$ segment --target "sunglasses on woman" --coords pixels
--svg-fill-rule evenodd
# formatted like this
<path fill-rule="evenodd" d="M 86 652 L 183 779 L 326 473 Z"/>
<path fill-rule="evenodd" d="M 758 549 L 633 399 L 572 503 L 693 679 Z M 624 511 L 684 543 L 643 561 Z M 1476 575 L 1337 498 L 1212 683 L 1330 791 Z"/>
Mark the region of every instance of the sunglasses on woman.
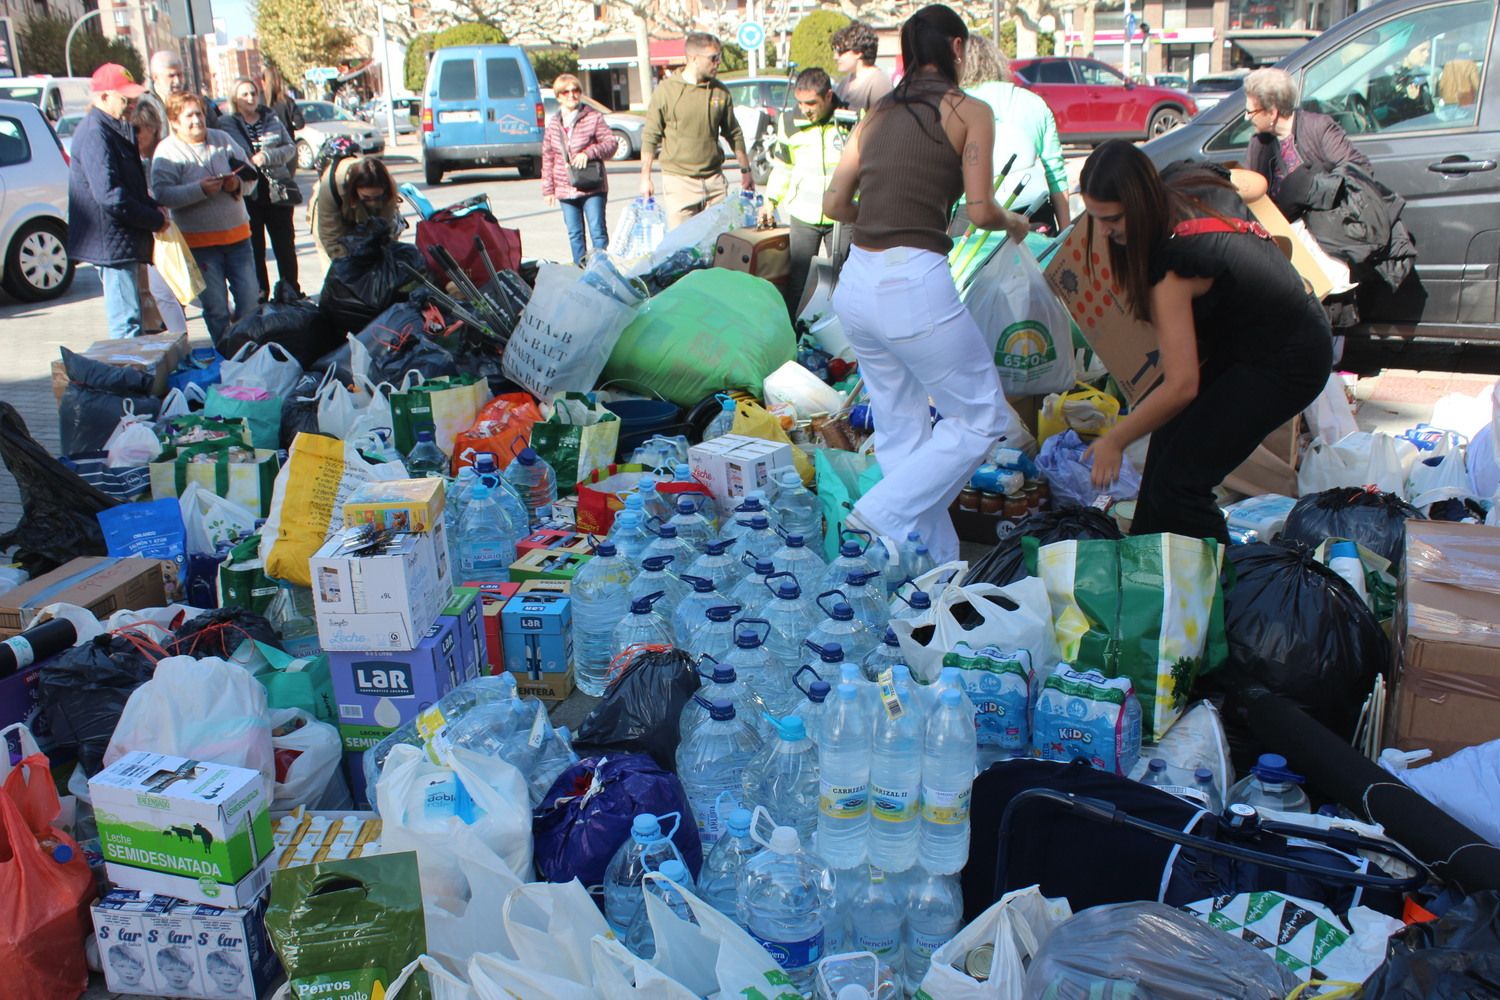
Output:
<path fill-rule="evenodd" d="M 582 93 L 581 88 L 567 88 L 557 91 L 558 96 L 571 95 L 581 95 Z"/>

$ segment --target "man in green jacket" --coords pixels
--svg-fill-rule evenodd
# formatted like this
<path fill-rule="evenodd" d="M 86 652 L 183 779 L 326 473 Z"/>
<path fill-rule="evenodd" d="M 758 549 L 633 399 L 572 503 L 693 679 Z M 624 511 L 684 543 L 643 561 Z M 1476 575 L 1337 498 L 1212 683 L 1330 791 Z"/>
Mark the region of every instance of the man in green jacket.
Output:
<path fill-rule="evenodd" d="M 772 224 L 774 212 L 779 209 L 789 225 L 789 274 L 784 294 L 794 321 L 804 292 L 812 260 L 827 240 L 829 256 L 837 259 L 845 248 L 834 247 L 834 222 L 822 214 L 822 196 L 839 161 L 850 131 L 850 125 L 834 118 L 839 102 L 828 74 L 819 67 L 802 70 L 794 80 L 792 89 L 797 105 L 796 118 L 789 112 L 782 115 L 780 141 L 773 145 L 773 170 L 767 183 L 761 225 Z"/>
<path fill-rule="evenodd" d="M 727 198 L 728 188 L 722 168 L 724 156 L 718 142 L 720 135 L 729 143 L 740 166 L 742 187 L 749 192 L 755 188 L 743 134 L 733 113 L 733 100 L 728 88 L 716 79 L 722 52 L 721 42 L 711 34 L 693 32 L 685 38 L 686 63 L 680 74 L 665 78 L 653 93 L 645 117 L 641 155 L 641 195 L 650 197 L 656 194 L 651 172 L 660 146 L 663 175 L 662 199 L 669 229 Z"/>

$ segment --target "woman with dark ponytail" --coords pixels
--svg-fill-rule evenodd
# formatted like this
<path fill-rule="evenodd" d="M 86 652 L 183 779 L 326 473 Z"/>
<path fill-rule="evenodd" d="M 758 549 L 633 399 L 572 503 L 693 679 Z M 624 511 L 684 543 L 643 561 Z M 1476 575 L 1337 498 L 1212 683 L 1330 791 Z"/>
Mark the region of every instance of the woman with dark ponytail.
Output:
<path fill-rule="evenodd" d="M 873 409 L 875 451 L 884 478 L 854 506 L 849 526 L 897 540 L 918 531 L 939 564 L 958 557 L 958 540 L 948 514 L 948 507 L 996 441 L 1016 433 L 1020 426 L 1001 389 L 990 348 L 958 296 L 946 261 L 952 242 L 947 233 L 954 204 L 964 196 L 969 220 L 982 229 L 1003 229 L 1017 242 L 1028 232 L 1025 218 L 1000 207 L 993 194 L 994 117 L 987 104 L 965 95 L 958 85 L 969 30 L 949 7 L 937 3 L 920 9 L 902 26 L 901 43 L 906 74 L 893 92 L 873 107 L 852 133 L 824 197 L 824 215 L 853 226 L 853 244 L 833 298 L 834 308 L 857 356 Z M 944 418 L 934 426 L 929 414 L 929 397 Z"/>

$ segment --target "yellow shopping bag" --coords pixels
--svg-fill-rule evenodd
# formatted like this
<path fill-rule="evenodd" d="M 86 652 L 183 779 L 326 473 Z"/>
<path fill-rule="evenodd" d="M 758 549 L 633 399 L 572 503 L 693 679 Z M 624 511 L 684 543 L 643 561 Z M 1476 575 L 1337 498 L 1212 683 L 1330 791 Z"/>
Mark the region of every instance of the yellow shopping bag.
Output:
<path fill-rule="evenodd" d="M 1061 394 L 1051 394 L 1046 396 L 1039 412 L 1037 438 L 1039 443 L 1056 434 L 1072 428 L 1085 441 L 1093 440 L 1114 425 L 1118 418 L 1121 403 L 1113 396 L 1079 381 L 1073 391 Z"/>
<path fill-rule="evenodd" d="M 815 480 L 815 469 L 811 460 L 804 450 L 793 442 L 783 428 L 778 417 L 753 400 L 741 398 L 738 402 L 731 433 L 789 444 L 791 448 L 794 464 L 805 485 L 811 487 Z"/>
<path fill-rule="evenodd" d="M 155 235 L 153 262 L 180 303 L 185 304 L 192 302 L 205 289 L 205 283 L 190 249 L 176 223 L 169 222 L 166 230 Z"/>

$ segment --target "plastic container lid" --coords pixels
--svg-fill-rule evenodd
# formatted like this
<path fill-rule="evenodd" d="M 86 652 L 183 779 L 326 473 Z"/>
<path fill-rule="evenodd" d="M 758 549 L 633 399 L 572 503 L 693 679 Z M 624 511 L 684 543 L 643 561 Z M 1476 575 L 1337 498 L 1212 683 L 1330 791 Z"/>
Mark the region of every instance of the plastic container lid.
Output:
<path fill-rule="evenodd" d="M 1330 547 L 1329 552 L 1330 558 L 1349 558 L 1358 559 L 1359 557 L 1357 545 L 1353 541 L 1345 540 L 1335 541 Z"/>
<path fill-rule="evenodd" d="M 941 694 L 941 701 L 944 706 L 956 706 L 960 704 L 960 692 L 952 688 L 945 688 Z"/>
<path fill-rule="evenodd" d="M 612 542 L 606 540 L 598 544 L 595 550 L 595 555 L 599 557 L 612 557 L 617 555 L 617 546 Z"/>
<path fill-rule="evenodd" d="M 721 400 L 721 412 L 734 412 L 736 409 L 736 402 L 732 397 L 726 396 Z"/>
<path fill-rule="evenodd" d="M 863 552 L 863 550 L 857 541 L 847 539 L 840 544 L 840 555 L 847 558 L 858 558 Z"/>
<path fill-rule="evenodd" d="M 838 698 L 843 701 L 857 701 L 859 693 L 855 685 L 846 680 L 839 683 L 838 688 Z"/>
<path fill-rule="evenodd" d="M 753 814 L 747 809 L 742 806 L 731 811 L 725 819 L 726 828 L 733 836 L 745 836 L 749 831 L 753 821 Z"/>
<path fill-rule="evenodd" d="M 899 641 L 893 628 L 888 627 L 883 638 L 883 644 L 888 646 L 895 647 L 899 647 Z"/>
<path fill-rule="evenodd" d="M 808 739 L 804 720 L 799 716 L 794 715 L 780 719 L 776 727 L 778 733 L 783 740 L 789 742 L 796 742 Z"/>
<path fill-rule="evenodd" d="M 687 574 L 682 574 L 679 578 L 689 583 L 692 587 L 695 593 L 709 593 L 715 591 L 715 585 L 712 580 Z"/>
<path fill-rule="evenodd" d="M 752 530 L 760 530 L 769 528 L 769 519 L 763 514 L 754 514 L 749 518 L 749 523 Z"/>
<path fill-rule="evenodd" d="M 632 838 L 639 842 L 647 842 L 661 838 L 662 833 L 659 818 L 652 814 L 645 813 L 636 815 L 632 823 L 631 832 Z"/>
<path fill-rule="evenodd" d="M 741 503 L 735 508 L 736 512 L 752 513 L 761 511 L 764 509 L 759 497 L 751 495 L 745 497 Z"/>
<path fill-rule="evenodd" d="M 801 596 L 801 590 L 799 584 L 794 580 L 786 580 L 778 583 L 776 590 L 776 596 L 781 599 L 794 600 Z"/>
<path fill-rule="evenodd" d="M 688 880 L 688 871 L 683 863 L 674 858 L 669 858 L 661 863 L 658 869 L 658 873 L 665 878 L 680 885 L 686 884 Z"/>
<path fill-rule="evenodd" d="M 665 524 L 659 530 L 659 537 L 666 539 L 677 538 L 677 529 L 675 525 Z"/>
<path fill-rule="evenodd" d="M 710 718 L 717 721 L 732 720 L 735 716 L 735 710 L 732 702 L 724 699 L 716 699 L 711 702 L 709 710 Z"/>
<path fill-rule="evenodd" d="M 841 663 L 844 659 L 844 652 L 841 643 L 835 642 L 830 642 L 817 649 L 821 660 L 826 663 Z"/>
<path fill-rule="evenodd" d="M 762 645 L 762 640 L 759 633 L 751 629 L 741 629 L 736 631 L 735 638 L 735 644 L 737 648 L 746 649 L 753 649 Z"/>
<path fill-rule="evenodd" d="M 1194 773 L 1195 782 L 1199 783 L 1214 782 L 1214 777 L 1213 773 L 1209 768 L 1199 766 Z"/>
<path fill-rule="evenodd" d="M 676 558 L 674 555 L 656 555 L 647 557 L 642 560 L 642 568 L 651 572 L 658 572 L 664 570 L 667 565 Z"/>
<path fill-rule="evenodd" d="M 921 538 L 920 532 L 916 531 L 911 531 L 906 535 L 907 541 L 914 542 L 920 542 Z"/>
<path fill-rule="evenodd" d="M 1286 758 L 1280 754 L 1268 753 L 1260 756 L 1252 770 L 1255 776 L 1270 784 L 1301 784 L 1304 778 L 1288 770 Z"/>
<path fill-rule="evenodd" d="M 810 700 L 815 703 L 823 703 L 827 698 L 831 690 L 830 685 L 825 681 L 819 680 L 811 683 L 807 692 Z"/>
<path fill-rule="evenodd" d="M 852 607 L 848 604 L 844 602 L 836 602 L 833 607 L 830 613 L 831 618 L 836 621 L 849 621 L 853 619 L 854 615 Z"/>
<path fill-rule="evenodd" d="M 767 559 L 756 559 L 755 564 L 754 574 L 764 576 L 774 573 L 774 561 Z"/>
<path fill-rule="evenodd" d="M 805 547 L 805 542 L 804 537 L 800 534 L 790 534 L 785 537 L 785 545 L 790 548 Z"/>
<path fill-rule="evenodd" d="M 734 683 L 737 679 L 737 675 L 733 665 L 726 663 L 717 663 L 714 668 L 711 675 L 711 682 L 717 684 L 727 684 Z"/>
<path fill-rule="evenodd" d="M 836 1000 L 870 1000 L 871 994 L 866 988 L 854 983 L 850 983 L 841 987 L 836 996 Z"/>
<path fill-rule="evenodd" d="M 1148 764 L 1148 770 L 1154 774 L 1164 774 L 1167 766 L 1165 760 L 1158 758 L 1152 758 Z"/>
<path fill-rule="evenodd" d="M 705 609 L 705 616 L 707 620 L 714 622 L 726 622 L 730 620 L 738 609 L 733 606 L 716 606 Z"/>
<path fill-rule="evenodd" d="M 676 481 L 684 482 L 692 480 L 691 466 L 686 463 L 677 463 L 674 468 L 674 474 Z"/>
<path fill-rule="evenodd" d="M 697 508 L 691 500 L 683 496 L 677 501 L 676 510 L 678 514 L 692 514 L 697 512 Z"/>
<path fill-rule="evenodd" d="M 417 440 L 420 442 L 430 442 L 434 440 L 434 432 L 430 429 L 422 429 L 417 432 Z"/>
<path fill-rule="evenodd" d="M 736 539 L 730 538 L 719 538 L 705 543 L 705 554 L 715 556 L 724 554 L 734 543 Z"/>
<path fill-rule="evenodd" d="M 516 456 L 516 460 L 525 466 L 531 466 L 537 464 L 539 460 L 539 456 L 537 452 L 531 448 L 527 447 L 522 449 Z"/>
<path fill-rule="evenodd" d="M 931 608 L 931 599 L 929 594 L 924 591 L 918 590 L 912 592 L 908 599 L 909 605 L 915 610 L 926 610 Z"/>
<path fill-rule="evenodd" d="M 799 835 L 795 828 L 784 826 L 779 826 L 774 829 L 767 848 L 775 853 L 784 855 L 796 853 L 802 848 Z"/>
<path fill-rule="evenodd" d="M 71 862 L 75 856 L 73 848 L 66 844 L 58 844 L 53 849 L 51 853 L 55 862 L 59 864 L 67 864 Z"/>

